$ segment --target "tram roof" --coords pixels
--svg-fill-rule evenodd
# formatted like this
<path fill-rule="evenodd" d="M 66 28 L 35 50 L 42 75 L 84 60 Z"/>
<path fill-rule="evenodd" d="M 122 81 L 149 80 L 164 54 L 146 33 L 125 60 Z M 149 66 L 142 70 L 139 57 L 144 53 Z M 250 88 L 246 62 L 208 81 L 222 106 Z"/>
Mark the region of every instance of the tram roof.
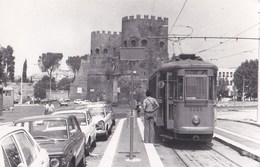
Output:
<path fill-rule="evenodd" d="M 165 70 L 169 69 L 173 69 L 188 68 L 205 68 L 218 69 L 218 67 L 217 66 L 213 64 L 202 60 L 201 58 L 197 57 L 194 59 L 188 59 L 190 58 L 185 59 L 177 58 L 170 62 L 165 63 L 160 66 L 156 71 L 156 72 Z"/>

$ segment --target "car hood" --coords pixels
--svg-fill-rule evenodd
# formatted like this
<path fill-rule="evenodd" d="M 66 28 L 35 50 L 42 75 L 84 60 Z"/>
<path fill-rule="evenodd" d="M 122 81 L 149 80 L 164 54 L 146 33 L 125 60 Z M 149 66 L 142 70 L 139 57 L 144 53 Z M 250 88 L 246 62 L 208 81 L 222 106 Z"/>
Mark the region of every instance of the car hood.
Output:
<path fill-rule="evenodd" d="M 39 140 L 41 141 L 37 141 L 40 145 L 43 148 L 47 150 L 48 154 L 51 154 L 62 153 L 65 149 L 69 142 L 69 140 Z"/>
<path fill-rule="evenodd" d="M 100 120 L 104 120 L 104 117 L 101 115 L 95 115 L 97 116 L 93 116 L 92 119 L 95 124 L 99 122 Z"/>

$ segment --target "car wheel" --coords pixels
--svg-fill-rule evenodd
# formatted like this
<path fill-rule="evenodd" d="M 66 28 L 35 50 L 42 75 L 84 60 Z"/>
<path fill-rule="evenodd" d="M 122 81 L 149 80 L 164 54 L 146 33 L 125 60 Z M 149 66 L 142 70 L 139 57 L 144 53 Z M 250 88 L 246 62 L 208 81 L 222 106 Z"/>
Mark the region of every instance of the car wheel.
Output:
<path fill-rule="evenodd" d="M 92 147 L 96 147 L 96 138 L 92 143 Z"/>
<path fill-rule="evenodd" d="M 90 139 L 89 139 L 85 147 L 85 156 L 89 156 L 90 148 Z"/>
<path fill-rule="evenodd" d="M 112 131 L 112 124 L 108 131 L 108 134 L 111 135 Z"/>
<path fill-rule="evenodd" d="M 116 124 L 115 119 L 112 120 L 112 125 L 115 126 Z"/>
<path fill-rule="evenodd" d="M 86 167 L 86 158 L 87 157 L 83 156 L 78 166 L 79 167 Z"/>
<path fill-rule="evenodd" d="M 70 162 L 68 167 L 75 167 L 74 163 L 71 161 Z"/>
<path fill-rule="evenodd" d="M 109 136 L 108 130 L 106 130 L 106 133 L 104 135 L 104 140 L 107 140 Z"/>

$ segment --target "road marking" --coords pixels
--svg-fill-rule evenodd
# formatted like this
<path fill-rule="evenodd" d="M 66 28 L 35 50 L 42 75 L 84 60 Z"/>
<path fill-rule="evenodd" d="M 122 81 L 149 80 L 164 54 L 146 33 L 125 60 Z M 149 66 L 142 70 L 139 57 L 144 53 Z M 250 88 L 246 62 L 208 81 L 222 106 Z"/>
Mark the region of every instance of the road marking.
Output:
<path fill-rule="evenodd" d="M 231 131 L 216 127 L 215 129 L 217 129 L 224 132 L 234 135 L 239 137 L 250 141 L 253 142 L 260 144 L 260 140 L 258 140 L 245 136 L 240 135 L 240 134 L 233 132 L 231 132 Z"/>
<path fill-rule="evenodd" d="M 232 140 L 220 135 L 216 134 L 214 134 L 214 137 L 218 138 L 224 141 L 237 147 L 250 153 L 257 156 L 258 157 L 260 157 L 260 150 L 256 150 L 248 147 L 237 142 Z"/>
<path fill-rule="evenodd" d="M 162 163 L 160 158 L 153 144 L 149 143 L 144 143 L 147 155 L 148 155 L 148 157 L 150 164 L 151 167 L 163 167 L 163 163 Z M 143 142 L 144 140 L 144 126 L 141 120 L 141 118 L 137 118 L 138 125 L 141 135 Z"/>
<path fill-rule="evenodd" d="M 99 167 L 111 167 L 112 165 L 115 154 L 119 140 L 120 135 L 122 130 L 123 124 L 125 120 L 126 119 L 121 119 L 118 124 L 116 129 L 111 139 L 109 144 L 106 149 L 102 158 L 99 164 Z"/>

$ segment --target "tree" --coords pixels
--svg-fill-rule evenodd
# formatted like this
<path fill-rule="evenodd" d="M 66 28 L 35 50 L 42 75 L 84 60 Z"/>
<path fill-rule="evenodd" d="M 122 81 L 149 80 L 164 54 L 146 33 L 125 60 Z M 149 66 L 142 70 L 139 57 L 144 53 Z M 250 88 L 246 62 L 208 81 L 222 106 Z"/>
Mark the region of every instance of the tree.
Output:
<path fill-rule="evenodd" d="M 46 89 L 48 89 L 48 84 L 50 81 L 50 77 L 48 76 L 43 76 L 42 79 L 37 82 L 34 87 L 34 97 L 39 98 L 46 98 Z M 53 91 L 56 87 L 56 85 L 55 78 L 52 78 L 51 83 L 52 83 L 51 86 L 53 87 L 51 87 Z"/>
<path fill-rule="evenodd" d="M 218 82 L 219 82 L 217 88 L 217 95 L 218 99 L 221 99 L 223 97 L 227 97 L 228 95 L 228 90 L 227 85 L 228 85 L 225 79 L 224 78 L 220 78 Z"/>
<path fill-rule="evenodd" d="M 71 79 L 70 79 L 66 77 L 63 78 L 59 81 L 57 85 L 57 89 L 62 90 L 69 90 L 70 88 Z"/>
<path fill-rule="evenodd" d="M 47 72 L 47 73 L 49 76 L 49 78 L 52 78 L 52 72 L 59 68 L 60 64 L 59 61 L 63 58 L 63 54 L 61 53 L 53 53 L 47 52 L 49 53 L 44 53 L 40 56 L 39 57 L 38 61 L 38 65 L 42 72 Z M 49 85 L 50 91 L 50 97 L 51 95 L 51 79 L 50 82 L 50 87 Z"/>
<path fill-rule="evenodd" d="M 255 98 L 257 97 L 257 76 L 258 64 L 258 60 L 256 59 L 254 60 L 249 60 L 251 61 L 246 60 L 246 61 L 241 63 L 241 64 L 236 70 L 234 74 L 234 83 L 236 86 L 238 90 L 238 93 L 241 94 L 243 93 L 243 85 L 244 87 L 245 95 L 246 97 Z M 244 86 L 243 84 L 244 81 Z"/>
<path fill-rule="evenodd" d="M 83 55 L 85 56 L 69 56 L 67 60 L 66 59 L 66 63 L 69 67 L 74 73 L 74 78 L 76 74 L 77 71 L 78 73 L 81 64 L 81 60 L 83 59 L 87 59 L 88 57 L 88 55 Z"/>
<path fill-rule="evenodd" d="M 0 48 L 0 84 L 2 84 L 4 76 L 4 59 L 3 52 L 1 50 L 3 49 Z"/>
<path fill-rule="evenodd" d="M 27 75 L 27 59 L 25 59 L 23 66 L 23 71 L 22 76 L 23 82 L 28 82 Z"/>
<path fill-rule="evenodd" d="M 8 80 L 13 82 L 14 81 L 14 77 L 15 61 L 14 63 L 15 57 L 13 56 L 13 52 L 14 52 L 12 47 L 8 45 L 7 48 L 1 47 L 0 48 L 0 53 L 2 61 L 1 63 L 2 75 L 1 73 L 2 77 L 3 82 L 9 81 Z"/>

